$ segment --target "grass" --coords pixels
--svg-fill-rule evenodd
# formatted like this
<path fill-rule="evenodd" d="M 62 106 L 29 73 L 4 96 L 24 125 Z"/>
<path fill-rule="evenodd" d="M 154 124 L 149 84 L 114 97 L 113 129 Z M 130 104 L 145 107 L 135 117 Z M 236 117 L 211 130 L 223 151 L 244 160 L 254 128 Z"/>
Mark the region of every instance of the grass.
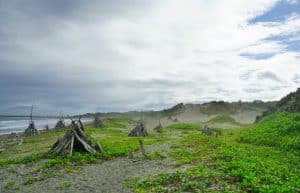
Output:
<path fill-rule="evenodd" d="M 177 123 L 173 124 L 167 127 L 170 129 L 186 130 L 199 130 L 203 127 L 199 124 L 189 123 Z"/>
<path fill-rule="evenodd" d="M 226 135 L 218 138 L 206 136 L 199 134 L 191 134 L 179 141 L 180 146 L 170 154 L 177 161 L 177 165 L 190 164 L 195 165 L 191 169 L 184 171 L 179 171 L 172 173 L 162 173 L 143 179 L 134 179 L 132 186 L 136 192 L 231 192 L 300 192 L 300 177 L 299 173 L 300 169 L 300 157 L 296 155 L 282 152 L 272 148 L 238 143 L 231 137 Z"/>
<path fill-rule="evenodd" d="M 217 115 L 217 116 L 211 119 L 207 122 L 208 124 L 223 123 L 230 123 L 240 125 L 240 123 L 238 123 L 235 119 L 228 115 Z"/>
<path fill-rule="evenodd" d="M 298 151 L 299 139 L 300 133 L 299 128 L 300 114 L 277 114 L 265 118 L 260 122 L 248 128 L 231 130 L 217 129 L 215 130 L 223 133 L 220 137 L 202 135 L 201 130 L 201 124 L 191 123 L 176 123 L 165 128 L 163 133 L 152 132 L 147 138 L 142 138 L 145 145 L 158 144 L 167 142 L 171 145 L 169 151 L 157 150 L 149 153 L 149 157 L 154 160 L 161 160 L 168 156 L 172 158 L 176 167 L 174 172 L 170 173 L 162 172 L 155 175 L 151 175 L 143 179 L 136 178 L 125 184 L 138 192 L 264 192 L 300 192 L 300 155 L 295 151 Z M 127 137 L 128 131 L 119 127 L 122 123 L 128 128 L 131 122 L 123 119 L 113 119 L 112 123 L 110 128 L 86 128 L 87 134 L 93 138 L 94 142 L 99 142 L 103 147 L 106 153 L 89 154 L 76 152 L 70 157 L 65 157 L 48 154 L 47 152 L 58 136 L 63 136 L 65 130 L 46 133 L 26 139 L 26 143 L 21 146 L 18 150 L 12 149 L 15 154 L 8 158 L 6 157 L 0 159 L 0 167 L 12 167 L 11 172 L 15 172 L 16 164 L 30 164 L 34 163 L 38 166 L 35 171 L 26 176 L 23 185 L 27 185 L 57 176 L 56 169 L 63 169 L 67 172 L 71 172 L 78 167 L 90 163 L 97 163 L 120 156 L 127 156 L 128 152 L 139 150 L 138 137 Z M 65 189 L 72 185 L 68 182 L 63 182 L 56 188 Z M 13 189 L 18 186 L 10 181 L 6 183 L 6 189 Z M 233 121 L 226 116 L 220 116 L 214 121 Z M 32 154 L 24 156 L 24 152 L 35 148 L 41 148 Z"/>
<path fill-rule="evenodd" d="M 128 185 L 138 192 L 288 192 L 300 192 L 300 157 L 297 153 L 289 150 L 294 150 L 295 145 L 282 145 L 282 147 L 277 145 L 271 145 L 265 146 L 265 143 L 261 143 L 260 135 L 267 133 L 270 141 L 276 141 L 276 144 L 289 142 L 295 137 L 299 137 L 298 121 L 300 120 L 299 115 L 295 114 L 279 114 L 266 118 L 261 122 L 248 129 L 236 130 L 223 130 L 224 135 L 220 137 L 205 136 L 199 132 L 195 132 L 187 135 L 179 140 L 173 146 L 173 150 L 168 155 L 173 157 L 177 166 L 188 165 L 193 166 L 187 170 L 178 170 L 172 173 L 167 173 L 163 172 L 155 175 L 149 176 L 145 179 L 136 178 Z M 246 143 L 239 138 L 243 136 L 256 137 L 259 139 L 253 143 Z M 254 128 L 260 130 L 260 132 L 253 132 Z M 283 136 L 276 135 L 272 135 L 272 133 L 279 133 Z"/>
<path fill-rule="evenodd" d="M 124 117 L 117 117 L 113 118 L 108 118 L 104 119 L 103 124 L 104 124 L 106 128 L 127 128 L 130 124 L 134 124 L 136 122 L 132 120 L 132 119 Z"/>
<path fill-rule="evenodd" d="M 244 143 L 249 143 L 258 145 L 262 145 L 274 147 L 287 151 L 300 151 L 300 113 L 293 113 L 289 114 L 287 113 L 276 113 L 278 114 L 271 115 L 264 118 L 258 123 L 241 133 L 238 140 Z"/>
<path fill-rule="evenodd" d="M 105 160 L 109 160 L 121 156 L 127 156 L 129 151 L 130 152 L 136 151 L 140 149 L 138 137 L 128 137 L 128 131 L 118 127 L 121 125 L 128 127 L 134 121 L 124 118 L 115 118 L 106 120 L 110 123 L 111 128 L 95 128 L 87 127 L 86 129 L 87 135 L 91 136 L 93 142 L 97 142 L 101 144 L 105 152 L 103 153 L 99 153 L 91 154 L 79 152 L 74 152 L 72 156 L 59 156 L 48 153 L 49 150 L 54 143 L 58 138 L 63 136 L 67 129 L 63 129 L 59 131 L 51 131 L 35 136 L 26 138 L 24 143 L 16 149 L 12 147 L 8 154 L 0 159 L 0 167 L 10 168 L 10 166 L 21 164 L 36 164 L 36 169 L 32 173 L 25 181 L 24 185 L 31 184 L 55 176 L 53 171 L 57 169 L 63 169 L 67 171 L 71 171 L 78 166 L 94 163 L 100 163 Z M 169 139 L 168 138 L 160 134 L 153 133 L 148 137 L 142 139 L 145 145 L 149 145 L 155 143 L 162 143 Z M 155 152 L 149 156 L 153 159 L 158 159 L 163 157 L 157 152 Z M 26 154 L 26 152 L 31 152 L 31 154 Z"/>

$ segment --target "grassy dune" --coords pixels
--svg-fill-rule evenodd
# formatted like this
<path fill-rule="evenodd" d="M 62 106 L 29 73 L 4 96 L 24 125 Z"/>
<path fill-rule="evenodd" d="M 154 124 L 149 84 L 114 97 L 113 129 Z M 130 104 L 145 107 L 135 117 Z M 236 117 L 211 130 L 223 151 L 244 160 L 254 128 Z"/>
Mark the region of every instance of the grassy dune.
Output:
<path fill-rule="evenodd" d="M 161 133 L 150 130 L 150 136 L 143 139 L 149 159 L 139 156 L 139 148 L 138 137 L 127 137 L 128 131 L 134 126 L 135 122 L 125 118 L 112 118 L 104 120 L 105 128 L 97 128 L 87 127 L 87 133 L 96 141 L 101 143 L 106 153 L 92 154 L 76 153 L 71 157 L 62 157 L 46 153 L 57 138 L 63 136 L 66 129 L 55 131 L 46 132 L 36 136 L 26 138 L 23 144 L 19 146 L 13 145 L 7 145 L 7 151 L 0 155 L 0 171 L 3 176 L 0 183 L 0 191 L 5 192 L 22 192 L 38 190 L 41 186 L 53 189 L 57 192 L 78 192 L 78 179 L 82 175 L 89 175 L 84 169 L 91 167 L 101 175 L 96 178 L 92 177 L 85 182 L 79 182 L 86 186 L 91 186 L 97 190 L 114 192 L 115 188 L 123 189 L 129 192 L 236 192 L 300 192 L 300 162 L 299 147 L 299 114 L 277 114 L 265 118 L 260 122 L 247 128 L 237 129 L 221 129 L 222 135 L 218 137 L 203 135 L 201 131 L 202 127 L 201 123 L 176 123 L 162 129 Z M 130 176 L 125 168 L 137 164 L 146 171 L 144 175 Z M 99 183 L 106 179 L 120 178 L 121 182 L 104 187 Z M 226 116 L 215 117 L 214 122 L 234 122 L 233 118 Z M 104 168 L 98 167 L 110 161 L 107 176 L 103 176 L 102 172 Z M 127 157 L 130 151 L 135 152 L 135 162 L 130 161 Z M 169 170 L 159 169 L 162 163 L 167 164 Z M 18 177 L 18 171 L 23 171 L 22 178 Z M 30 171 L 23 172 L 24 168 L 30 167 Z M 59 181 L 59 185 L 54 184 L 55 178 Z M 114 174 L 115 170 L 120 170 L 119 173 Z M 151 168 L 153 164 L 158 168 Z M 140 169 L 132 172 L 138 173 Z"/>

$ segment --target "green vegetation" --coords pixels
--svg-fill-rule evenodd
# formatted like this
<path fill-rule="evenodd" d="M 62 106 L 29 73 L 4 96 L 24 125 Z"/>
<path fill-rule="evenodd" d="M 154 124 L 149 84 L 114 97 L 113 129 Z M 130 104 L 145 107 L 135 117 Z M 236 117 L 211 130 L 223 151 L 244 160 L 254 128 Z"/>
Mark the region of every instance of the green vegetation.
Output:
<path fill-rule="evenodd" d="M 216 132 L 223 134 L 217 137 L 202 135 L 202 123 L 175 123 L 163 129 L 163 133 L 151 132 L 149 136 L 143 139 L 149 159 L 159 162 L 167 157 L 172 158 L 175 171 L 168 173 L 164 172 L 141 179 L 137 177 L 125 184 L 140 193 L 149 192 L 288 192 L 300 192 L 300 147 L 300 113 L 277 113 L 264 118 L 258 123 L 254 124 L 247 128 L 231 130 L 227 129 L 211 129 Z M 106 119 L 105 129 L 87 127 L 86 132 L 95 141 L 102 145 L 105 152 L 93 154 L 76 152 L 71 156 L 64 157 L 53 155 L 47 153 L 51 146 L 59 136 L 63 136 L 66 130 L 52 131 L 36 136 L 28 137 L 20 147 L 13 147 L 4 155 L 0 154 L 0 167 L 6 167 L 9 172 L 15 173 L 17 164 L 24 164 L 37 165 L 34 171 L 24 176 L 24 181 L 19 184 L 7 180 L 5 189 L 10 190 L 18 189 L 20 185 L 29 185 L 46 179 L 55 177 L 60 174 L 57 169 L 67 172 L 72 172 L 88 163 L 99 163 L 121 156 L 127 156 L 128 152 L 139 151 L 138 137 L 128 137 L 128 128 L 136 122 L 126 118 Z M 235 122 L 233 118 L 227 115 L 220 115 L 209 121 L 214 123 Z M 67 181 L 63 181 L 55 188 L 63 190 L 73 185 Z M 147 149 L 152 144 L 163 144 L 166 149 Z M 27 153 L 33 151 L 32 155 Z M 34 147 L 39 148 L 37 151 Z"/>
<path fill-rule="evenodd" d="M 139 144 L 138 137 L 128 137 L 128 131 L 123 129 L 128 127 L 135 121 L 125 118 L 112 118 L 107 120 L 107 125 L 112 126 L 109 128 L 93 128 L 87 127 L 86 129 L 87 135 L 91 136 L 92 140 L 101 144 L 105 152 L 101 153 L 90 154 L 88 153 L 74 152 L 72 156 L 59 156 L 47 153 L 58 137 L 62 137 L 66 131 L 66 129 L 46 132 L 39 135 L 26 138 L 23 144 L 19 147 L 13 145 L 6 155 L 0 154 L 0 163 L 0 167 L 5 167 L 9 168 L 9 165 L 37 163 L 37 169 L 29 176 L 25 180 L 24 185 L 30 184 L 50 178 L 55 176 L 55 169 L 64 169 L 67 171 L 72 171 L 72 169 L 85 164 L 100 163 L 105 160 L 109 160 L 121 156 L 127 156 L 129 152 L 137 151 L 140 147 Z M 143 139 L 145 145 L 149 145 L 154 143 L 158 144 L 166 141 L 168 138 L 155 133 L 150 136 Z M 159 152 L 155 152 L 149 156 L 152 159 L 162 159 L 163 157 Z M 32 150 L 33 154 L 26 154 Z M 34 149 L 38 147 L 38 150 Z"/>
<path fill-rule="evenodd" d="M 173 124 L 167 127 L 170 129 L 174 129 L 185 130 L 200 130 L 202 128 L 200 124 L 188 123 L 177 123 Z"/>
<path fill-rule="evenodd" d="M 300 156 L 296 153 L 289 150 L 297 150 L 299 141 L 291 140 L 295 138 L 299 139 L 300 134 L 298 125 L 300 118 L 299 114 L 277 114 L 265 118 L 264 120 L 248 129 L 234 130 L 223 130 L 224 136 L 218 137 L 206 136 L 196 132 L 189 134 L 177 141 L 172 146 L 173 151 L 168 154 L 174 158 L 178 167 L 187 164 L 193 167 L 186 170 L 178 170 L 172 173 L 162 173 L 155 175 L 149 176 L 145 179 L 134 179 L 129 186 L 135 189 L 136 192 L 232 192 L 300 192 Z M 269 138 L 268 143 L 274 140 L 277 145 L 273 145 L 268 148 L 262 139 Z M 247 136 L 249 136 L 251 144 L 245 142 Z M 280 149 L 274 148 L 279 146 Z"/>
<path fill-rule="evenodd" d="M 300 151 L 300 113 L 289 114 L 287 113 L 275 113 L 277 114 L 270 115 L 264 118 L 258 123 L 241 133 L 239 140 L 240 142 L 256 144 L 257 145 L 262 145 L 275 147 L 284 150 L 289 151 L 293 150 L 294 151 Z"/>
<path fill-rule="evenodd" d="M 8 181 L 5 186 L 6 189 L 9 190 L 19 190 L 19 186 L 13 181 Z"/>
<path fill-rule="evenodd" d="M 240 125 L 240 123 L 238 123 L 235 119 L 228 115 L 217 115 L 217 116 L 213 118 L 207 122 L 208 124 L 223 123 L 230 123 L 238 125 Z"/>
<path fill-rule="evenodd" d="M 108 118 L 104 119 L 104 123 L 105 127 L 110 128 L 127 128 L 130 124 L 134 124 L 136 122 L 131 119 L 126 117 L 118 117 L 114 118 Z"/>
<path fill-rule="evenodd" d="M 180 103 L 168 109 L 166 109 L 162 111 L 161 112 L 161 116 L 174 116 L 174 115 L 182 113 L 185 109 L 185 107 L 183 103 Z"/>
<path fill-rule="evenodd" d="M 271 106 L 265 111 L 264 111 L 262 115 L 257 117 L 256 119 L 256 123 L 257 122 L 264 118 L 264 117 L 274 113 L 282 112 L 295 113 L 300 113 L 300 88 L 298 88 L 297 91 L 293 92 L 284 97 L 273 106 Z"/>

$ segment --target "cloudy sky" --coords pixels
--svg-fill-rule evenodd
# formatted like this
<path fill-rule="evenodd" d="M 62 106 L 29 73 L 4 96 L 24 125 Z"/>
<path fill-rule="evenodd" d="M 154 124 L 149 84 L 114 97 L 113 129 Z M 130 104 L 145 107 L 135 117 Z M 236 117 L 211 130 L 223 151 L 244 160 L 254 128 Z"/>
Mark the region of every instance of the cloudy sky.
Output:
<path fill-rule="evenodd" d="M 276 100 L 300 86 L 300 0 L 240 0 L 236 1 L 216 0 L 115 0 L 111 1 L 103 0 L 0 0 L 0 114 L 27 113 L 31 104 L 37 107 L 39 114 L 57 114 L 61 111 L 67 114 L 101 111 L 118 111 L 156 109 L 165 108 L 180 102 L 194 103 L 212 100 Z"/>

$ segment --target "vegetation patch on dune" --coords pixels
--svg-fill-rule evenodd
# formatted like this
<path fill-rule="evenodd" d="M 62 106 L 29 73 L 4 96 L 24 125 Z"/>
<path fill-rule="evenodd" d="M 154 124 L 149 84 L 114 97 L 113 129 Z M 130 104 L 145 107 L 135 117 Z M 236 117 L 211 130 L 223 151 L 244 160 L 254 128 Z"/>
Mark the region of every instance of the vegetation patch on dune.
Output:
<path fill-rule="evenodd" d="M 277 113 L 263 118 L 261 121 L 241 133 L 238 139 L 240 142 L 249 143 L 260 145 L 270 146 L 279 148 L 283 150 L 289 150 L 300 151 L 300 113 Z"/>
<path fill-rule="evenodd" d="M 201 125 L 200 124 L 190 123 L 177 123 L 173 124 L 167 127 L 170 129 L 174 129 L 187 130 L 199 130 L 201 129 Z"/>
<path fill-rule="evenodd" d="M 186 164 L 196 165 L 194 167 L 185 171 L 179 171 L 172 173 L 162 173 L 150 176 L 145 179 L 135 179 L 131 185 L 137 192 L 232 192 L 296 192 L 300 191 L 300 183 L 299 168 L 300 170 L 299 156 L 292 154 L 287 154 L 268 147 L 237 143 L 231 133 L 227 132 L 224 136 L 218 138 L 206 136 L 199 134 L 191 134 L 178 141 L 178 145 L 170 155 L 177 160 L 179 165 Z"/>
<path fill-rule="evenodd" d="M 221 123 L 227 123 L 238 124 L 238 125 L 241 123 L 239 123 L 232 117 L 228 115 L 217 115 L 217 116 L 211 119 L 207 122 L 208 124 Z"/>

